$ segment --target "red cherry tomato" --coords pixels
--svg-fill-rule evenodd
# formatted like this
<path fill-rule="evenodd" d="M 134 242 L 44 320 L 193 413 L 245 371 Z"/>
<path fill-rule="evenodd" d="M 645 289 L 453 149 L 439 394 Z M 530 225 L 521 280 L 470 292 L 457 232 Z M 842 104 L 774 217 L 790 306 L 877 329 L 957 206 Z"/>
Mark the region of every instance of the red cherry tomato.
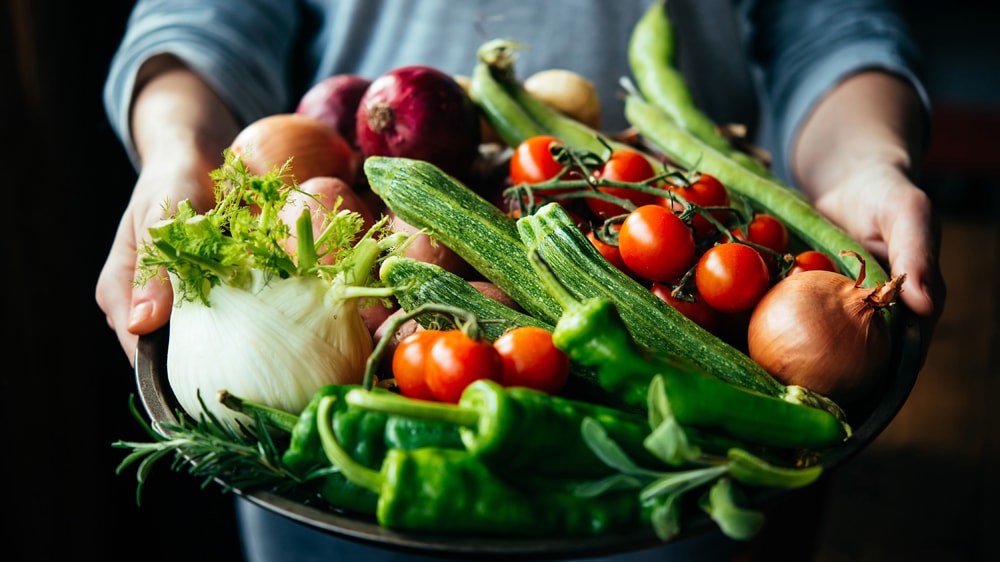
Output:
<path fill-rule="evenodd" d="M 691 229 L 676 215 L 661 205 L 645 205 L 630 213 L 622 224 L 619 236 L 619 250 L 623 260 L 629 269 L 642 278 L 654 281 L 667 281 L 679 277 L 695 263 L 695 241 Z"/>
<path fill-rule="evenodd" d="M 833 259 L 828 255 L 822 252 L 814 250 L 806 250 L 796 255 L 794 264 L 787 274 L 788 275 L 804 271 L 813 270 L 821 270 L 835 272 L 839 271 Z"/>
<path fill-rule="evenodd" d="M 711 175 L 700 172 L 689 185 L 668 185 L 667 190 L 690 203 L 703 207 L 726 207 L 730 205 L 730 197 L 727 189 L 718 179 Z M 692 220 L 696 236 L 703 238 L 715 232 L 716 228 L 703 216 L 699 213 L 694 216 Z M 668 197 L 661 197 L 659 203 L 674 210 L 684 210 L 684 202 L 672 200 Z M 725 220 L 727 216 L 726 211 L 714 211 L 710 214 L 720 222 Z"/>
<path fill-rule="evenodd" d="M 392 369 L 394 380 L 402 395 L 410 398 L 430 400 L 436 400 L 426 383 L 426 364 L 430 348 L 444 332 L 437 330 L 419 330 L 401 340 L 393 353 L 392 362 Z"/>
<path fill-rule="evenodd" d="M 696 294 L 693 302 L 673 296 L 671 285 L 655 282 L 650 289 L 652 293 L 669 304 L 686 317 L 700 326 L 707 331 L 714 332 L 718 324 L 719 313 L 707 304 L 705 300 Z"/>
<path fill-rule="evenodd" d="M 457 403 L 464 389 L 475 380 L 488 379 L 500 382 L 503 371 L 503 365 L 500 355 L 490 341 L 473 339 L 460 330 L 448 330 L 435 340 L 430 348 L 425 367 L 426 383 L 434 397 L 443 402 Z"/>
<path fill-rule="evenodd" d="M 623 260 L 618 246 L 607 243 L 599 239 L 593 230 L 587 232 L 586 236 L 602 256 L 618 269 L 631 276 L 633 273 L 628 267 Z M 616 230 L 620 230 L 620 223 L 614 226 Z"/>
<path fill-rule="evenodd" d="M 764 247 L 783 255 L 789 251 L 789 235 L 786 226 L 777 218 L 769 214 L 757 213 L 747 227 L 747 235 L 743 236 L 740 230 L 733 231 L 734 236 Z M 762 251 L 761 256 L 772 271 L 777 271 L 777 257 L 770 253 Z"/>
<path fill-rule="evenodd" d="M 695 281 L 698 292 L 711 307 L 721 312 L 734 313 L 747 311 L 754 307 L 770 286 L 770 272 L 760 255 L 753 247 L 737 242 L 718 244 L 706 251 L 699 260 L 695 270 Z"/>
<path fill-rule="evenodd" d="M 647 158 L 640 152 L 629 149 L 619 149 L 612 152 L 610 157 L 594 174 L 595 179 L 600 179 L 612 182 L 629 183 L 635 183 L 646 182 L 657 175 L 655 170 Z M 635 207 L 655 203 L 658 196 L 638 190 L 621 187 L 600 187 L 599 191 L 624 199 L 631 201 Z M 625 214 L 628 210 L 618 205 L 592 197 L 587 197 L 586 203 L 590 210 L 597 215 L 605 218 Z"/>
<path fill-rule="evenodd" d="M 493 343 L 503 362 L 502 386 L 521 386 L 531 388 L 554 395 L 560 392 L 568 381 L 570 363 L 567 354 L 553 344 L 551 332 L 542 328 L 530 326 L 525 326 L 508 330 Z"/>
<path fill-rule="evenodd" d="M 521 142 L 515 149 L 509 164 L 511 182 L 515 185 L 526 183 L 532 185 L 555 179 L 565 166 L 554 159 L 552 152 L 553 145 L 563 145 L 562 141 L 555 137 L 547 135 L 542 135 L 528 138 Z M 571 179 L 575 176 L 571 171 L 563 179 Z M 576 179 L 580 177 L 579 173 L 575 175 Z"/>

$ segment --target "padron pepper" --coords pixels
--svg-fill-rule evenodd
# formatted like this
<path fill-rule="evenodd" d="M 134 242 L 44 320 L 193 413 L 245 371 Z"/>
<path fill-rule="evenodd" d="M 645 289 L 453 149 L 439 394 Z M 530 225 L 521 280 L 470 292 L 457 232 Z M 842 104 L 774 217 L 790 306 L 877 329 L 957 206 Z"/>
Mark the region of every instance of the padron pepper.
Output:
<path fill-rule="evenodd" d="M 590 499 L 552 488 L 518 486 L 494 472 L 476 455 L 461 449 L 427 447 L 410 450 L 389 449 L 379 470 L 370 469 L 355 461 L 339 442 L 331 426 L 337 397 L 323 397 L 319 404 L 319 428 L 323 449 L 331 462 L 349 481 L 378 495 L 376 518 L 380 525 L 399 530 L 518 536 L 559 536 L 590 535 L 633 527 L 648 516 L 634 491 L 614 491 Z"/>
<path fill-rule="evenodd" d="M 371 491 L 356 485 L 344 477 L 340 472 L 327 470 L 331 467 L 321 445 L 317 414 L 320 400 L 325 397 L 341 398 L 352 389 L 361 389 L 359 385 L 331 385 L 320 386 L 301 413 L 296 416 L 230 396 L 223 403 L 230 407 L 252 415 L 260 413 L 270 425 L 291 432 L 288 446 L 282 456 L 282 462 L 290 472 L 305 480 L 312 472 L 327 469 L 319 484 L 319 494 L 333 506 L 365 514 L 374 514 L 377 498 Z M 353 460 L 371 469 L 380 466 L 388 449 L 413 449 L 428 446 L 459 448 L 463 446 L 457 430 L 453 425 L 440 422 L 400 418 L 381 412 L 352 408 L 343 400 L 338 400 L 330 422 L 339 441 Z M 386 390 L 375 388 L 370 392 L 390 394 Z"/>
<path fill-rule="evenodd" d="M 601 385 L 630 405 L 641 406 L 646 405 L 649 383 L 655 375 L 662 375 L 671 409 L 677 421 L 684 425 L 721 430 L 739 439 L 766 446 L 813 449 L 831 446 L 842 442 L 850 435 L 850 428 L 840 417 L 826 410 L 784 400 L 738 387 L 708 375 L 692 364 L 675 357 L 655 355 L 634 340 L 614 303 L 606 298 L 597 297 L 581 301 L 575 298 L 561 283 L 535 252 L 530 252 L 529 260 L 564 310 L 553 331 L 553 343 L 568 354 L 572 361 L 596 368 Z"/>
<path fill-rule="evenodd" d="M 644 417 L 610 407 L 548 394 L 544 392 L 524 387 L 504 387 L 492 380 L 482 379 L 473 382 L 464 390 L 457 404 L 450 404 L 411 399 L 393 394 L 354 390 L 345 394 L 345 401 L 353 408 L 381 411 L 396 416 L 454 424 L 467 450 L 493 469 L 508 472 L 529 471 L 535 477 L 586 478 L 606 476 L 615 471 L 594 453 L 584 440 L 581 429 L 584 419 L 590 418 L 598 422 L 615 442 L 641 466 L 663 467 L 664 463 L 651 454 L 642 443 L 652 430 Z"/>

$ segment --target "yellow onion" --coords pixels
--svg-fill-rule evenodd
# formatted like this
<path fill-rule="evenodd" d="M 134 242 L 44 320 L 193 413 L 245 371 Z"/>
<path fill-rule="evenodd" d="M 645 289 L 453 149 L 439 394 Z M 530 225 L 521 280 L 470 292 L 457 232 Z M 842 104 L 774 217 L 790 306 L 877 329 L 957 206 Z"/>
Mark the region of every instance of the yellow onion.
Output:
<path fill-rule="evenodd" d="M 750 357 L 778 380 L 787 385 L 799 385 L 845 405 L 860 400 L 883 379 L 890 367 L 893 340 L 884 310 L 894 303 L 900 292 L 906 274 L 901 274 L 874 288 L 861 287 L 865 269 L 863 260 L 857 280 L 829 271 L 804 271 L 786 277 L 768 291 L 754 309 L 748 326 L 748 348 Z"/>
<path fill-rule="evenodd" d="M 334 127 L 314 117 L 292 113 L 267 116 L 251 123 L 240 132 L 229 147 L 240 158 L 253 175 L 262 175 L 285 164 L 288 159 L 293 158 L 289 170 L 299 184 L 313 177 L 326 176 L 340 178 L 352 185 L 359 168 L 359 157 Z"/>
<path fill-rule="evenodd" d="M 593 83 L 581 75 L 567 69 L 547 69 L 535 73 L 525 79 L 523 85 L 526 91 L 554 109 L 587 125 L 598 131 L 601 126 L 601 107 L 599 95 Z"/>

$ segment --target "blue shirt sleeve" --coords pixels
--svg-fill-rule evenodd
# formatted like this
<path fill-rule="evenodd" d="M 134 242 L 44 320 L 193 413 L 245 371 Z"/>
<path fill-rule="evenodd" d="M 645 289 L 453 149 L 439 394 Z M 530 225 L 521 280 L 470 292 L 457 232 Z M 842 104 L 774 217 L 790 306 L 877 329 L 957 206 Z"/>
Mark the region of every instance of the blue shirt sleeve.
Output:
<path fill-rule="evenodd" d="M 138 157 L 130 130 L 130 109 L 137 77 L 143 63 L 155 55 L 173 54 L 195 71 L 221 96 L 240 119 L 246 122 L 267 114 L 276 112 L 287 105 L 289 96 L 288 77 L 289 59 L 299 21 L 299 13 L 292 3 L 285 0 L 244 0 L 237 2 L 222 0 L 140 0 L 133 9 L 124 37 L 112 60 L 103 93 L 105 108 L 111 126 L 122 141 L 133 164 L 138 167 Z"/>
<path fill-rule="evenodd" d="M 833 0 L 817 1 L 785 0 L 762 0 L 742 3 L 743 16 L 751 22 L 748 47 L 753 62 L 758 65 L 763 120 L 760 143 L 772 151 L 774 172 L 781 178 L 791 181 L 789 157 L 804 120 L 824 95 L 846 78 L 863 70 L 878 69 L 894 74 L 911 84 L 924 103 L 926 118 L 929 114 L 929 98 L 918 76 L 920 54 L 903 20 L 887 0 Z"/>

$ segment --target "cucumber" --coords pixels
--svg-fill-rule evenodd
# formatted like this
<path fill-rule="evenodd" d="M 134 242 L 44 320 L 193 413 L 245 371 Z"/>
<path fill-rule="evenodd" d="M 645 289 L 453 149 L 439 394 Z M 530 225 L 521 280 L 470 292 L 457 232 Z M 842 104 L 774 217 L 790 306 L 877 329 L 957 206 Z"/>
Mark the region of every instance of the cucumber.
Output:
<path fill-rule="evenodd" d="M 786 387 L 772 377 L 746 355 L 706 331 L 641 285 L 609 263 L 592 245 L 561 206 L 551 202 L 543 206 L 534 214 L 519 218 L 517 226 L 526 247 L 536 250 L 560 281 L 581 300 L 594 297 L 604 297 L 614 302 L 629 330 L 637 342 L 659 353 L 671 354 L 688 360 L 715 377 L 734 385 L 773 396 L 784 397 Z"/>
<path fill-rule="evenodd" d="M 487 279 L 496 285 L 535 318 L 554 324 L 562 313 L 560 305 L 546 290 L 528 262 L 526 250 L 519 236 L 514 221 L 494 205 L 430 163 L 413 159 L 375 156 L 365 159 L 364 170 L 372 189 L 398 217 L 426 233 L 455 252 Z"/>

